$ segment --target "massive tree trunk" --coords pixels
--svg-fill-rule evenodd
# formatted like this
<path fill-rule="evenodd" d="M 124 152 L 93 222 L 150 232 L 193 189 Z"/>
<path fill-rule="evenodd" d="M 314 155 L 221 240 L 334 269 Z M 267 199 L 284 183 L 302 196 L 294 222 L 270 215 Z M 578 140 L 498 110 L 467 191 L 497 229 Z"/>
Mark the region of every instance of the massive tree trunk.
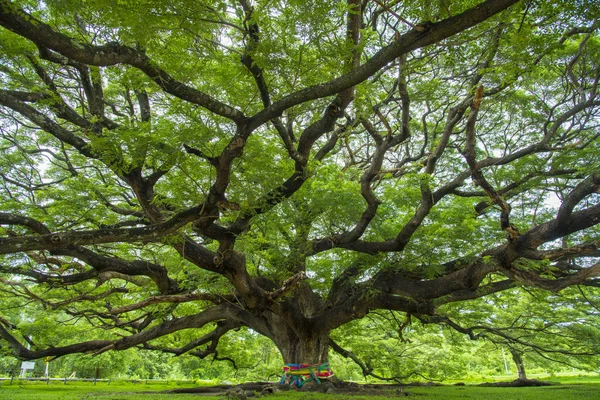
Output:
<path fill-rule="evenodd" d="M 266 317 L 268 321 L 269 331 L 269 336 L 278 348 L 285 364 L 320 364 L 328 360 L 328 352 L 330 327 L 316 321 L 315 317 L 322 312 L 324 305 L 319 296 L 315 294 L 308 284 L 301 282 L 295 289 L 293 298 L 286 298 L 282 303 L 282 307 L 279 314 L 268 313 Z"/>
<path fill-rule="evenodd" d="M 272 338 L 281 353 L 283 358 L 284 364 L 320 364 L 328 360 L 328 354 L 329 332 L 306 332 L 299 335 L 290 330 L 289 335 L 283 334 L 279 334 Z"/>

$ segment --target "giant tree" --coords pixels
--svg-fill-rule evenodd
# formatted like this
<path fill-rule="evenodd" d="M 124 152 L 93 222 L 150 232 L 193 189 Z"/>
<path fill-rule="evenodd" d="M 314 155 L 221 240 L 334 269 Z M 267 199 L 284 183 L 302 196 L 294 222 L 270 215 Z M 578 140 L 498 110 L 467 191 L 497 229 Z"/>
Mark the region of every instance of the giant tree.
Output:
<path fill-rule="evenodd" d="M 390 310 L 428 321 L 445 321 L 440 307 L 525 285 L 556 292 L 573 285 L 597 286 L 600 167 L 598 6 L 593 1 L 521 2 L 514 0 L 405 2 L 392 0 L 303 1 L 231 0 L 117 2 L 106 0 L 0 1 L 1 212 L 1 281 L 3 297 L 0 336 L 16 356 L 26 359 L 138 347 L 178 354 L 217 355 L 219 339 L 232 330 L 247 328 L 272 340 L 287 363 L 321 363 L 327 359 L 331 331 L 374 310 Z M 55 327 L 69 323 L 77 330 L 69 334 Z"/>

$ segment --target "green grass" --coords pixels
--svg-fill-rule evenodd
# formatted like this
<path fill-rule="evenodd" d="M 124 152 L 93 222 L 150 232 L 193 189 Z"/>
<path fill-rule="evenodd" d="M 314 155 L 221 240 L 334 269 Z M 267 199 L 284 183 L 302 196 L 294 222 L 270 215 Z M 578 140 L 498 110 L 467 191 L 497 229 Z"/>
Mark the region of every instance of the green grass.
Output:
<path fill-rule="evenodd" d="M 155 399 L 184 400 L 196 399 L 200 396 L 187 394 L 158 394 L 156 393 L 181 387 L 193 387 L 193 384 L 182 385 L 161 383 L 153 383 L 147 384 L 143 383 L 133 384 L 129 382 L 113 382 L 109 385 L 105 382 L 99 382 L 95 385 L 91 382 L 69 382 L 65 385 L 61 382 L 52 382 L 48 385 L 44 382 L 28 382 L 16 381 L 12 384 L 5 380 L 0 387 L 0 399 L 21 400 L 36 400 L 41 399 L 56 400 L 131 400 L 138 399 L 151 400 Z M 203 397 L 201 399 L 218 399 L 218 397 Z"/>
<path fill-rule="evenodd" d="M 409 388 L 408 391 L 413 394 L 418 395 L 418 399 L 445 399 L 450 400 L 457 399 L 474 399 L 497 400 L 517 399 L 520 400 L 584 400 L 600 399 L 600 385 L 587 385 L 567 385 L 544 387 L 518 388 L 482 387 L 464 386 L 466 387 L 442 387 L 420 388 Z"/>
<path fill-rule="evenodd" d="M 54 400 L 58 399 L 65 400 L 187 400 L 195 399 L 222 400 L 221 396 L 200 396 L 196 394 L 158 394 L 158 392 L 169 390 L 179 387 L 193 387 L 193 384 L 177 385 L 179 384 L 153 383 L 147 384 L 143 383 L 133 384 L 129 382 L 113 382 L 109 385 L 105 381 L 94 386 L 93 383 L 69 382 L 65 385 L 59 382 L 52 382 L 48 385 L 43 382 L 15 382 L 11 384 L 5 380 L 0 387 L 0 399 L 21 400 Z M 600 385 L 597 378 L 590 384 L 591 378 L 572 377 L 568 379 L 560 378 L 561 382 L 569 384 L 558 386 L 526 388 L 501 388 L 469 386 L 415 387 L 409 387 L 404 390 L 410 394 L 408 398 L 419 400 L 450 400 L 467 399 L 504 400 L 510 399 L 527 400 L 587 400 L 600 399 Z M 407 397 L 398 394 L 392 389 L 387 395 L 374 397 L 369 395 L 358 396 L 338 395 L 328 395 L 313 393 L 305 393 L 292 391 L 266 397 L 270 400 L 339 400 L 351 398 L 358 399 L 406 399 Z M 574 384 L 578 379 L 587 382 Z"/>

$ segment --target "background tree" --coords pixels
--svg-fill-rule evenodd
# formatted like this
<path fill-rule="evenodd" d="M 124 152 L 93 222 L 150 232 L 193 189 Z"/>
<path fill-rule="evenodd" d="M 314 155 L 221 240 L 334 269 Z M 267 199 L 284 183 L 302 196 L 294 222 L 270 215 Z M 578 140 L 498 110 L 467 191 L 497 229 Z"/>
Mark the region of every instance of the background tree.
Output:
<path fill-rule="evenodd" d="M 596 355 L 600 353 L 600 328 L 598 316 L 597 297 L 589 289 L 582 287 L 572 287 L 557 293 L 551 293 L 533 288 L 521 288 L 504 292 L 476 300 L 466 306 L 469 312 L 464 312 L 449 304 L 442 318 L 447 326 L 467 335 L 474 340 L 485 339 L 507 350 L 507 357 L 513 361 L 519 379 L 526 380 L 527 362 L 542 365 L 554 362 L 574 368 L 594 370 L 598 368 Z"/>
<path fill-rule="evenodd" d="M 523 3 L 513 0 L 431 2 L 425 5 L 396 1 L 183 1 L 122 3 L 102 0 L 33 2 L 0 0 L 1 90 L 2 211 L 0 244 L 3 300 L 0 336 L 18 357 L 29 359 L 83 352 L 100 353 L 137 347 L 169 353 L 219 357 L 218 340 L 243 326 L 273 341 L 287 363 L 321 363 L 327 359 L 331 332 L 376 310 L 394 311 L 424 321 L 447 322 L 446 305 L 487 296 L 522 285 L 553 292 L 575 285 L 597 288 L 600 167 L 598 134 L 599 78 L 598 6 L 595 2 Z"/>
<path fill-rule="evenodd" d="M 370 313 L 366 318 L 347 324 L 332 333 L 333 347 L 347 349 L 343 355 L 360 365 L 355 378 L 363 376 L 403 382 L 408 378 L 423 378 L 429 380 L 460 379 L 480 379 L 512 373 L 521 380 L 520 384 L 528 384 L 527 371 L 535 373 L 580 370 L 597 371 L 600 333 L 597 303 L 599 298 L 593 296 L 593 291 L 583 287 L 569 288 L 557 293 L 526 287 L 521 287 L 473 300 L 445 305 L 436 311 L 438 315 L 418 320 L 393 311 L 378 311 Z"/>

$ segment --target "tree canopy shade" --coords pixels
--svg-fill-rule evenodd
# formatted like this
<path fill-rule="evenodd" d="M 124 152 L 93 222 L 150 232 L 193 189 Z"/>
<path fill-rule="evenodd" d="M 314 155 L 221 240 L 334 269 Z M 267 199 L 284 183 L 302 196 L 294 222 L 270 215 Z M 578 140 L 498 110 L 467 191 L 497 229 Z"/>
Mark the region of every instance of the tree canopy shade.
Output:
<path fill-rule="evenodd" d="M 252 0 L 150 1 L 0 0 L 0 81 L 1 270 L 0 336 L 13 353 L 24 359 L 141 347 L 178 354 L 216 355 L 219 338 L 243 326 L 274 341 L 286 363 L 320 363 L 326 360 L 329 346 L 344 351 L 329 338 L 330 332 L 375 310 L 400 311 L 416 319 L 452 325 L 462 303 L 524 285 L 556 293 L 570 286 L 598 288 L 600 245 L 600 117 L 600 73 L 599 6 L 593 1 L 520 2 L 515 0 L 405 2 L 393 0 Z"/>

